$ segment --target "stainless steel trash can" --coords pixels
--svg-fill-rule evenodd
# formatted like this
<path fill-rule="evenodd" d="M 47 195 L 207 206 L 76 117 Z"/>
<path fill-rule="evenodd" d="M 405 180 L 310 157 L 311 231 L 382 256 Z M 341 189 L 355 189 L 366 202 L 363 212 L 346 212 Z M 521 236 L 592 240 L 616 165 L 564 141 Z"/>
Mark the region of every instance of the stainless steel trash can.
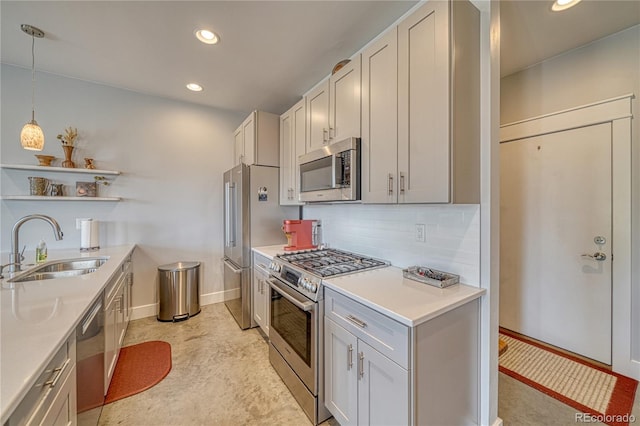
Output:
<path fill-rule="evenodd" d="M 200 303 L 200 262 L 177 262 L 171 264 L 163 265 L 158 267 L 159 277 L 159 311 L 157 317 L 158 321 L 178 321 L 185 320 L 201 312 Z"/>

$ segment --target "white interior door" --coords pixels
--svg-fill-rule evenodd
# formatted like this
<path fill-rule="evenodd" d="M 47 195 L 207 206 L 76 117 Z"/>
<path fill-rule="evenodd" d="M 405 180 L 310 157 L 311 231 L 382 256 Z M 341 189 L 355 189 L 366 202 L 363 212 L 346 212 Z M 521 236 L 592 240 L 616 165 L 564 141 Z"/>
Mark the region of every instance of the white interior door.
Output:
<path fill-rule="evenodd" d="M 501 246 L 500 325 L 504 327 L 607 364 L 611 364 L 611 298 L 612 294 L 611 253 L 612 214 L 611 123 L 604 123 L 501 144 Z"/>

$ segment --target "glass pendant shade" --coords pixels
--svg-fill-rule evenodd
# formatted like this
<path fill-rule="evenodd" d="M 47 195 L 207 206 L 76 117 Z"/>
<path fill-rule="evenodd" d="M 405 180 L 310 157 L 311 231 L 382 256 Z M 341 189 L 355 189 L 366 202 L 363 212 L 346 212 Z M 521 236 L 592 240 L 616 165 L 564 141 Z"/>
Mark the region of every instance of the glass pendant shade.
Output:
<path fill-rule="evenodd" d="M 27 150 L 42 151 L 44 146 L 44 135 L 42 130 L 34 119 L 29 122 L 25 124 L 21 132 L 20 138 L 22 147 Z"/>

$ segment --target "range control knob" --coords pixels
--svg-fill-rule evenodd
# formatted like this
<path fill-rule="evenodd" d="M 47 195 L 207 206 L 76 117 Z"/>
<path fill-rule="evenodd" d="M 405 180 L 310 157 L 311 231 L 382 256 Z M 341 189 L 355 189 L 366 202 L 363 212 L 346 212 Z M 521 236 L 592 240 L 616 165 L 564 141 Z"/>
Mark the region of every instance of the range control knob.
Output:
<path fill-rule="evenodd" d="M 301 279 L 301 286 L 305 289 L 309 289 L 309 287 L 310 283 L 308 278 L 305 277 Z"/>
<path fill-rule="evenodd" d="M 317 284 L 313 283 L 311 283 L 310 290 L 311 292 L 316 293 L 318 289 L 318 288 Z"/>

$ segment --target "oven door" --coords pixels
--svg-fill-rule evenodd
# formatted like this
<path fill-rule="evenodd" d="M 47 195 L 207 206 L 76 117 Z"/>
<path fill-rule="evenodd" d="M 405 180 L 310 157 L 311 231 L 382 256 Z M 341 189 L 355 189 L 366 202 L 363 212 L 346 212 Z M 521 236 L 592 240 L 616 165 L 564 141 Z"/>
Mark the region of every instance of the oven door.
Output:
<path fill-rule="evenodd" d="M 270 315 L 270 342 L 277 350 L 314 395 L 317 395 L 317 367 L 318 309 L 318 304 L 310 300 L 273 277 L 268 280 L 271 288 Z"/>

